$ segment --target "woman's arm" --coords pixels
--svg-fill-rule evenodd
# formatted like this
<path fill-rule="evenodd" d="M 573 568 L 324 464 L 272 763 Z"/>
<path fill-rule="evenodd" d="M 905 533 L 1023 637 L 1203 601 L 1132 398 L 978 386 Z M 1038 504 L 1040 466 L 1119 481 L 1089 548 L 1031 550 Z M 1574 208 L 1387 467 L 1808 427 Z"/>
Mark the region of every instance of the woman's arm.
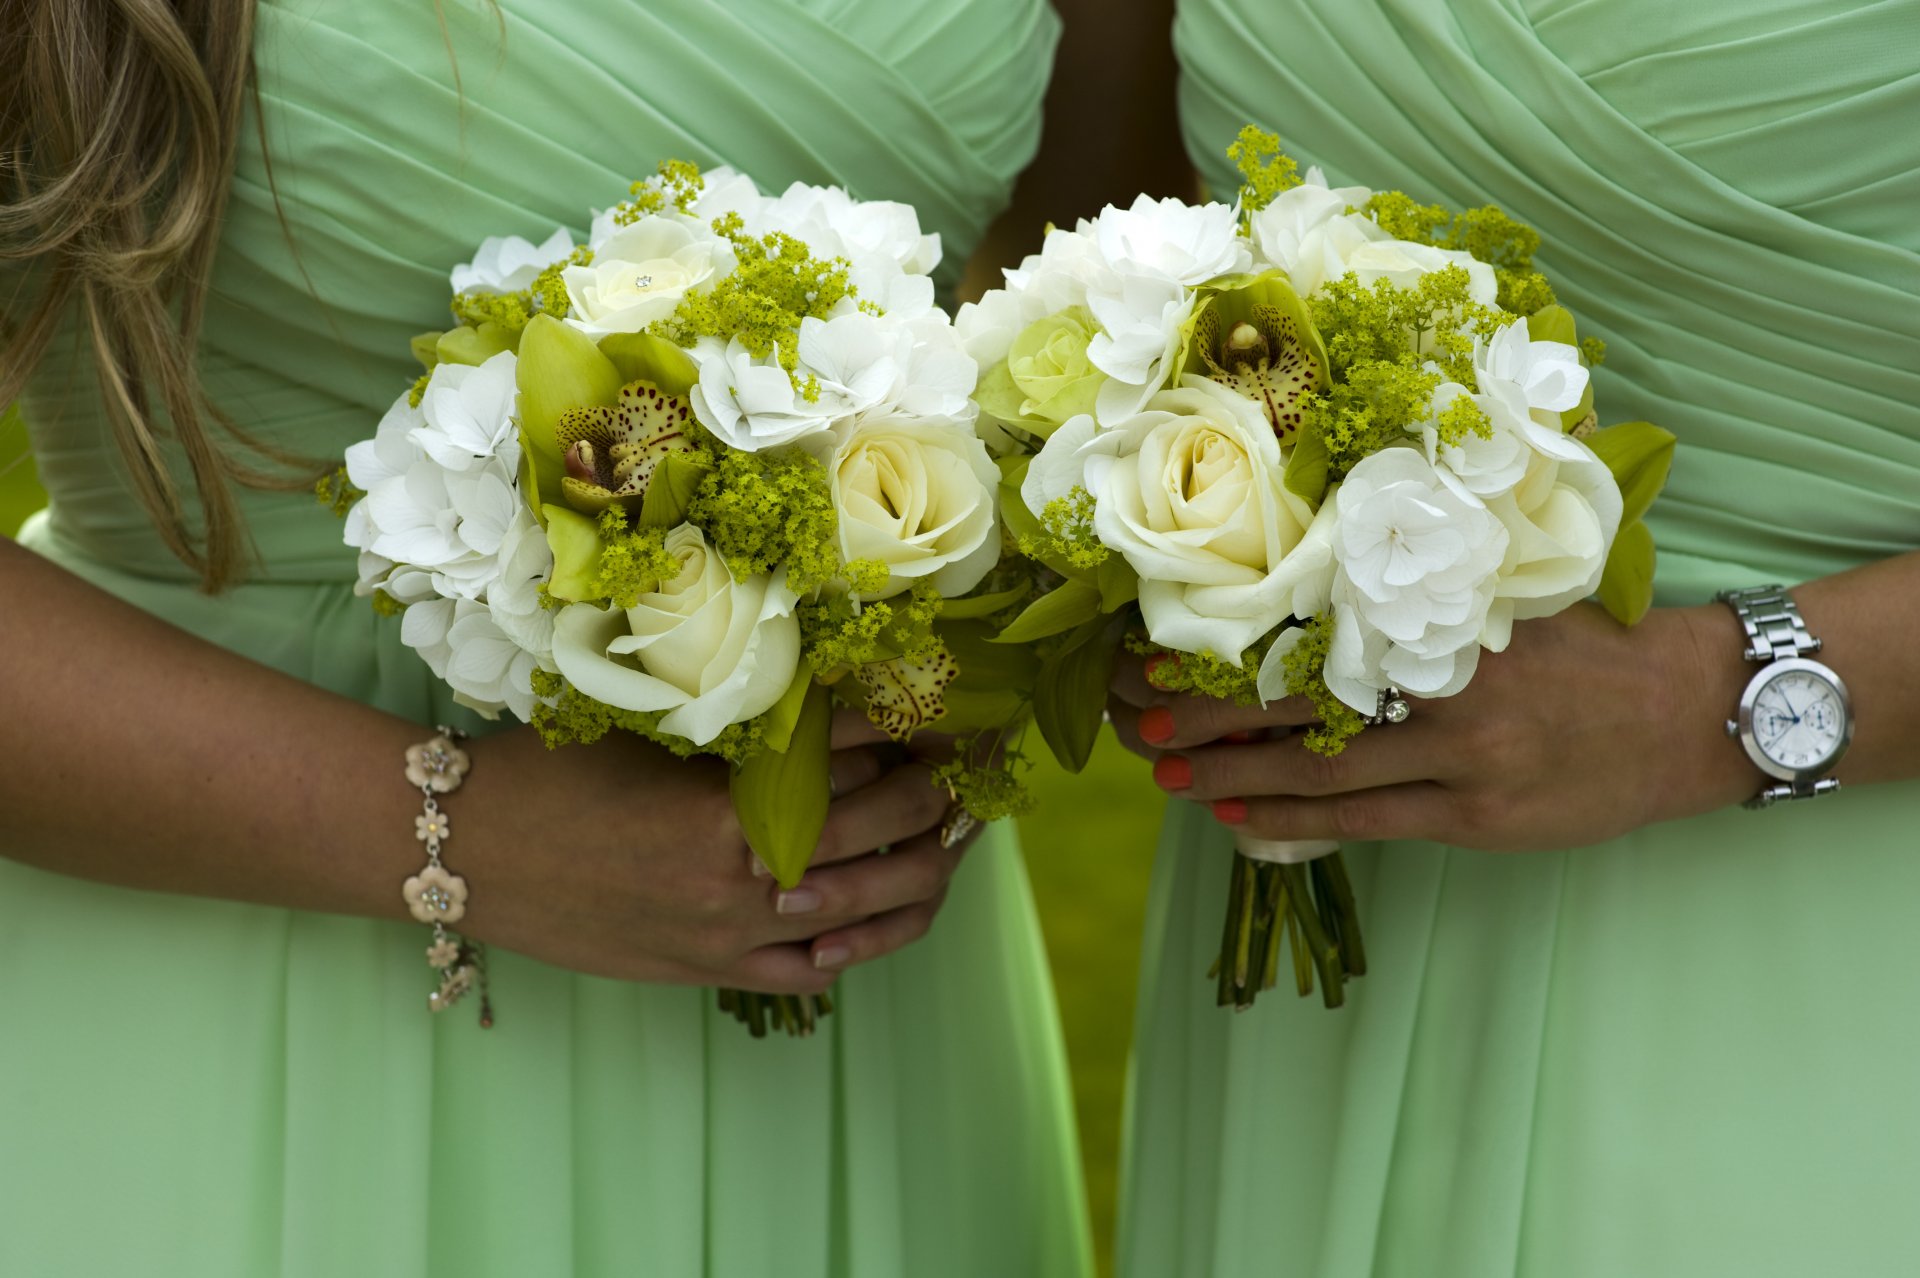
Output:
<path fill-rule="evenodd" d="M 396 920 L 408 918 L 398 887 L 424 860 L 412 830 L 420 796 L 403 779 L 403 752 L 430 731 L 233 655 L 130 606 L 10 542 L 0 541 L 0 853 L 44 869 L 122 886 Z M 838 787 L 817 867 L 781 907 L 772 881 L 756 876 L 730 807 L 725 766 L 709 759 L 684 762 L 633 738 L 551 753 L 524 727 L 473 742 L 474 773 L 446 805 L 454 833 L 446 857 L 473 885 L 466 932 L 562 965 L 624 979 L 724 985 L 796 994 L 825 987 L 835 966 L 876 957 L 924 932 L 961 852 L 938 846 L 945 799 L 918 764 L 889 770 L 865 747 L 835 755 Z M 898 849 L 886 859 L 861 855 L 889 843 Z M 844 723 L 835 736 L 855 740 L 859 729 Z"/>
<path fill-rule="evenodd" d="M 1463 846 L 1514 851 L 1586 846 L 1646 824 L 1711 811 L 1753 797 L 1767 782 L 1723 729 L 1756 667 L 1742 660 L 1743 635 L 1731 611 L 1719 604 L 1654 610 L 1638 627 L 1624 628 L 1587 604 L 1556 617 L 1517 624 L 1507 652 L 1486 655 L 1468 688 L 1453 698 L 1417 702 L 1407 723 L 1366 731 L 1333 760 L 1310 754 L 1296 735 L 1243 743 L 1219 743 L 1223 735 L 1289 728 L 1309 721 L 1310 709 L 1290 699 L 1261 709 L 1157 692 L 1136 659 L 1116 676 L 1114 718 L 1124 740 L 1156 761 L 1156 777 L 1171 793 L 1212 803 L 1222 822 L 1266 838 L 1427 838 Z M 1828 663 L 1849 685 L 1857 725 L 1852 746 L 1833 774 L 1849 785 L 1920 777 L 1920 556 L 1918 551 L 1803 585 L 1792 591 Z"/>

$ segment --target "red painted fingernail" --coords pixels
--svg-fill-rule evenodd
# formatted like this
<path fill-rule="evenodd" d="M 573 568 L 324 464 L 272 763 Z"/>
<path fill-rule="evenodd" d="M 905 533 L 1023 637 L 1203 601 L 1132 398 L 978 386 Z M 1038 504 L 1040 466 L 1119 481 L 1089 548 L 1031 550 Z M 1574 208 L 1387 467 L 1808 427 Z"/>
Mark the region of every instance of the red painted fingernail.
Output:
<path fill-rule="evenodd" d="M 1187 790 L 1192 785 L 1192 765 L 1186 757 L 1178 755 L 1166 755 L 1156 761 L 1153 768 L 1154 781 L 1162 788 L 1171 791 Z"/>
<path fill-rule="evenodd" d="M 1221 742 L 1233 744 L 1247 744 L 1259 742 L 1264 738 L 1263 730 L 1251 729 L 1226 734 L 1221 738 Z"/>
<path fill-rule="evenodd" d="M 1217 820 L 1227 825 L 1239 825 L 1247 819 L 1248 809 L 1245 800 L 1235 798 L 1214 801 L 1211 805 L 1212 811 Z"/>
<path fill-rule="evenodd" d="M 1151 744 L 1161 744 L 1171 740 L 1175 733 L 1175 726 L 1171 711 L 1165 707 L 1155 706 L 1147 709 L 1142 713 L 1138 722 L 1138 730 L 1142 739 Z"/>

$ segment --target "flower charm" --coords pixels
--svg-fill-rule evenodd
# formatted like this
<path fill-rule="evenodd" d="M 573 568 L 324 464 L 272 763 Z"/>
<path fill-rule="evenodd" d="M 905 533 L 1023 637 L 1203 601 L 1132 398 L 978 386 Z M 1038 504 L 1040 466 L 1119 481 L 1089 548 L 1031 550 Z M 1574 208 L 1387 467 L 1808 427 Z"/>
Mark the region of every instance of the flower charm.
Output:
<path fill-rule="evenodd" d="M 452 967 L 458 962 L 461 952 L 461 946 L 451 938 L 441 937 L 426 952 L 428 962 L 431 967 L 442 970 Z"/>
<path fill-rule="evenodd" d="M 450 828 L 447 816 L 438 811 L 416 817 L 416 837 L 423 842 L 435 842 L 449 838 Z"/>
<path fill-rule="evenodd" d="M 415 919 L 426 924 L 454 924 L 464 917 L 468 891 L 466 881 L 437 864 L 427 866 L 418 874 L 407 879 L 403 886 L 403 897 Z"/>
<path fill-rule="evenodd" d="M 445 1011 L 459 1001 L 473 986 L 475 973 L 472 965 L 462 965 L 444 972 L 439 988 L 429 996 L 429 1008 L 435 1012 Z"/>
<path fill-rule="evenodd" d="M 408 747 L 406 753 L 406 774 L 410 784 L 426 787 L 437 793 L 448 793 L 458 788 L 471 766 L 470 757 L 443 734 L 423 744 Z"/>

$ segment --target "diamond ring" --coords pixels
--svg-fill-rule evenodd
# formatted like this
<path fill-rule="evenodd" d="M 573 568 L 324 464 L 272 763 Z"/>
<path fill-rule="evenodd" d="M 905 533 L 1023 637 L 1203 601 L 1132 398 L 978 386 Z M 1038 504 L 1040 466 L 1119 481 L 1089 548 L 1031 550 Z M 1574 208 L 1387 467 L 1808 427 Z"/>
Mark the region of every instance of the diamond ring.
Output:
<path fill-rule="evenodd" d="M 1390 686 L 1380 692 L 1375 714 L 1366 720 L 1369 726 L 1377 726 L 1383 724 L 1399 724 L 1407 721 L 1411 714 L 1411 706 L 1397 688 Z"/>

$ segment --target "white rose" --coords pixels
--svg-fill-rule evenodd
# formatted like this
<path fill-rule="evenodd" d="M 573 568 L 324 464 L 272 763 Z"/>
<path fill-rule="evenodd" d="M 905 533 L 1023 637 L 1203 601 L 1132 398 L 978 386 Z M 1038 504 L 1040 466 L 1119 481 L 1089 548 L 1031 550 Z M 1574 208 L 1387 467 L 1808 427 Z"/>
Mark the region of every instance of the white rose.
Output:
<path fill-rule="evenodd" d="M 566 229 L 560 228 L 538 246 L 518 236 L 486 238 L 479 246 L 472 261 L 455 266 L 450 277 L 451 290 L 456 294 L 504 294 L 520 292 L 530 288 L 538 276 L 550 266 L 570 256 L 574 249 L 572 237 Z"/>
<path fill-rule="evenodd" d="M 567 267 L 562 273 L 571 305 L 566 322 L 596 338 L 609 334 L 637 332 L 673 313 L 684 296 L 726 275 L 734 266 L 731 247 L 718 237 L 690 227 L 684 218 L 647 215 L 609 236 L 590 264 Z"/>
<path fill-rule="evenodd" d="M 1333 542 L 1338 569 L 1329 599 L 1336 612 L 1346 606 L 1360 628 L 1352 640 L 1371 652 L 1377 644 L 1373 631 L 1385 640 L 1374 688 L 1390 683 L 1421 696 L 1446 696 L 1458 691 L 1471 675 L 1509 540 L 1507 529 L 1479 500 L 1451 483 L 1414 448 L 1389 448 L 1359 462 L 1325 504 L 1334 511 Z M 1348 702 L 1371 713 L 1372 703 Z"/>
<path fill-rule="evenodd" d="M 572 603 L 555 620 L 553 657 L 560 672 L 579 692 L 607 704 L 634 711 L 666 711 L 660 729 L 704 746 L 729 725 L 749 720 L 771 708 L 791 683 L 800 661 L 800 629 L 793 612 L 797 598 L 781 574 L 738 581 L 696 527 L 684 523 L 667 534 L 666 547 L 679 563 L 679 573 L 625 611 Z"/>
<path fill-rule="evenodd" d="M 510 472 L 517 471 L 520 459 L 518 423 L 517 356 L 511 351 L 501 351 L 478 366 L 442 363 L 434 367 L 419 406 L 420 420 L 411 433 L 412 441 L 438 464 L 452 471 L 466 471 L 498 458 Z"/>
<path fill-rule="evenodd" d="M 845 560 L 878 560 L 890 569 L 886 586 L 866 597 L 882 599 L 907 589 L 914 578 L 929 577 L 941 596 L 958 597 L 974 587 L 997 563 L 1001 551 L 995 498 L 999 474 L 984 445 L 964 421 L 871 416 L 837 429 L 831 451 L 823 458 L 837 515 L 840 548 Z"/>
<path fill-rule="evenodd" d="M 1308 538 L 1315 514 L 1281 482 L 1284 459 L 1262 411 L 1243 397 L 1207 379 L 1188 377 L 1181 388 L 1158 393 L 1143 412 L 1102 431 L 1086 415 L 1072 419 L 1053 434 L 1031 464 L 1022 499 L 1038 515 L 1050 501 L 1082 486 L 1095 499 L 1094 526 L 1101 543 L 1122 555 L 1141 577 L 1140 604 L 1152 639 L 1171 648 L 1235 656 L 1290 615 L 1301 615 L 1299 599 L 1325 594 L 1330 555 L 1327 537 Z"/>
<path fill-rule="evenodd" d="M 1093 222 L 1092 235 L 1105 262 L 1117 273 L 1160 276 L 1190 287 L 1217 277 L 1247 270 L 1252 258 L 1238 231 L 1238 210 L 1233 206 L 1216 203 L 1193 205 L 1172 197 L 1160 201 L 1141 194 L 1127 210 L 1108 205 Z"/>

